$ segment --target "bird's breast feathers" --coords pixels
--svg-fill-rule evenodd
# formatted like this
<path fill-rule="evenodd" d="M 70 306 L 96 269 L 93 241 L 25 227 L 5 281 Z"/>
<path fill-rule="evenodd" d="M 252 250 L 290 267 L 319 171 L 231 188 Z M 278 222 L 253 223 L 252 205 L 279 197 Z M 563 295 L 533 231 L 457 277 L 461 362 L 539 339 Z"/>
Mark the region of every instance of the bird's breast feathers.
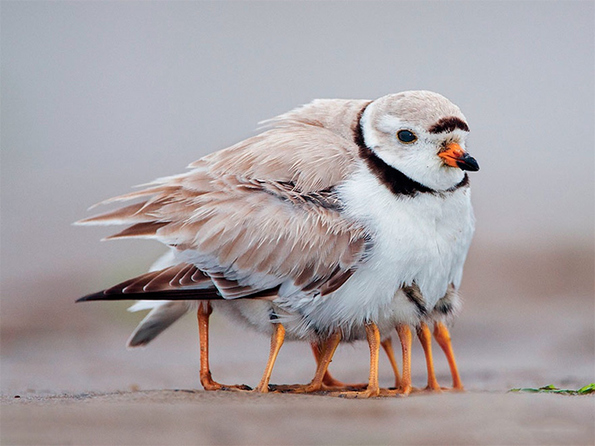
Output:
<path fill-rule="evenodd" d="M 442 296 L 443 298 L 449 284 L 460 285 L 464 263 L 474 230 L 474 220 L 470 197 L 470 190 L 467 185 L 445 193 L 420 193 L 416 195 L 397 196 L 380 182 L 366 167 L 362 166 L 354 175 L 339 188 L 339 193 L 349 217 L 362 223 L 371 235 L 368 251 L 364 261 L 355 273 L 337 293 L 346 302 L 353 301 L 355 307 L 372 309 L 375 305 L 362 305 L 362 300 L 384 300 L 388 305 L 399 288 L 416 282 L 430 310 Z"/>

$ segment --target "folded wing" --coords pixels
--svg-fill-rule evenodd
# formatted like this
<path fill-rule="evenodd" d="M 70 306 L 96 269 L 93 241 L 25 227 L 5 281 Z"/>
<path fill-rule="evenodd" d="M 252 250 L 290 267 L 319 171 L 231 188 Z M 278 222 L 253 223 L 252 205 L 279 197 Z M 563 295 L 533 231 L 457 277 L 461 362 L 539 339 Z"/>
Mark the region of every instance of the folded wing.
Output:
<path fill-rule="evenodd" d="M 299 113 L 293 112 L 287 118 L 279 117 L 272 129 L 229 148 L 212 154 L 192 164 L 192 170 L 184 174 L 157 180 L 145 189 L 106 201 L 106 203 L 134 200 L 139 202 L 79 222 L 85 224 L 129 224 L 126 229 L 108 238 L 149 238 L 156 239 L 174 248 L 180 264 L 159 272 L 149 273 L 112 289 L 111 294 L 145 294 L 134 298 L 146 299 L 148 295 L 163 299 L 189 299 L 193 292 L 196 299 L 257 297 L 271 298 L 279 293 L 329 293 L 341 286 L 357 267 L 363 256 L 367 235 L 362 228 L 344 216 L 336 188 L 355 168 L 357 147 L 352 140 L 318 122 L 300 121 Z M 342 118 L 356 111 L 360 101 L 329 101 L 329 106 L 339 107 Z"/>

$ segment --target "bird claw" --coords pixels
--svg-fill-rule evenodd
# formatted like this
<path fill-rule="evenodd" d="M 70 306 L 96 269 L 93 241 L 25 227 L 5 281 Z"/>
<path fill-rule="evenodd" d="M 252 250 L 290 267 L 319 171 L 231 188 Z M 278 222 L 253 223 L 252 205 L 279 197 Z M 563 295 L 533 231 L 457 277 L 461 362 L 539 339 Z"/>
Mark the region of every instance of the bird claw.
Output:
<path fill-rule="evenodd" d="M 375 389 L 369 389 L 357 391 L 348 391 L 333 393 L 331 393 L 331 396 L 336 396 L 340 398 L 355 399 L 372 398 L 381 396 L 381 391 L 377 388 Z"/>
<path fill-rule="evenodd" d="M 239 385 L 227 385 L 221 384 L 213 381 L 208 383 L 203 383 L 203 387 L 205 391 L 251 391 L 252 389 L 251 387 L 243 384 Z"/>

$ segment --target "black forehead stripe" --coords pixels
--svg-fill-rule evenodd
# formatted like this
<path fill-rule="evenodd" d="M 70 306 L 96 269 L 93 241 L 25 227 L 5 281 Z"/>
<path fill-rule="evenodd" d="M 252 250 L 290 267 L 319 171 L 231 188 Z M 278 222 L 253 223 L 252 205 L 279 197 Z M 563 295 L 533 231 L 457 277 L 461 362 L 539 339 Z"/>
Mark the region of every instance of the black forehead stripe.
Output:
<path fill-rule="evenodd" d="M 459 129 L 464 131 L 469 132 L 469 128 L 467 124 L 462 119 L 455 117 L 446 117 L 442 118 L 432 126 L 429 128 L 429 132 L 432 133 L 437 134 L 446 132 L 450 132 L 456 129 Z"/>

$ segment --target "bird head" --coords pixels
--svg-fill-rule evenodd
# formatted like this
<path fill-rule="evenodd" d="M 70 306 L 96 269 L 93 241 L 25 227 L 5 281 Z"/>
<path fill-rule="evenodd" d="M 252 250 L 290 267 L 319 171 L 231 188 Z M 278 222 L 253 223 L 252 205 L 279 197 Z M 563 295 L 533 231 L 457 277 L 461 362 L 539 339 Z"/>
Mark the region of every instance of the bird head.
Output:
<path fill-rule="evenodd" d="M 466 120 L 459 108 L 441 95 L 427 91 L 408 91 L 382 97 L 370 103 L 364 112 L 361 119 L 362 135 L 366 146 L 388 165 L 398 170 L 417 182 L 434 190 L 446 190 L 461 182 L 465 175 L 464 171 L 478 171 L 479 166 L 476 160 L 466 152 L 466 140 L 469 130 Z"/>

